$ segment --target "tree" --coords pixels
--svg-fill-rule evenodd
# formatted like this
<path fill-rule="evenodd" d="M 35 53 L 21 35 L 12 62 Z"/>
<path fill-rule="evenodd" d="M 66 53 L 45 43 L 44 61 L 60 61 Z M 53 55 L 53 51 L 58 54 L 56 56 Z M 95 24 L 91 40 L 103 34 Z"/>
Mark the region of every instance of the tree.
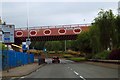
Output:
<path fill-rule="evenodd" d="M 0 43 L 0 50 L 7 50 L 7 47 L 4 46 L 6 45 L 1 42 Z"/>
<path fill-rule="evenodd" d="M 37 41 L 32 41 L 31 45 L 30 43 L 30 48 L 34 48 L 33 47 L 38 50 L 43 50 L 45 43 L 45 41 L 41 41 L 37 42 L 39 41 L 35 42 Z"/>
<path fill-rule="evenodd" d="M 100 33 L 99 29 L 97 25 L 93 24 L 90 28 L 90 32 L 89 30 L 90 36 L 90 45 L 92 49 L 92 53 L 96 53 L 100 52 L 100 45 L 101 47 L 100 42 Z"/>
<path fill-rule="evenodd" d="M 114 31 L 116 31 L 117 39 L 117 44 L 116 44 L 118 49 L 119 47 L 120 49 L 120 16 L 119 14 L 116 18 L 115 22 L 116 26 L 116 30 Z"/>
<path fill-rule="evenodd" d="M 46 46 L 44 47 L 48 49 L 46 50 L 53 51 L 58 51 L 62 50 L 63 47 L 61 42 L 59 41 L 49 41 L 47 42 L 46 42 L 44 46 Z"/>
<path fill-rule="evenodd" d="M 100 34 L 99 37 L 100 35 L 100 40 L 101 48 L 102 52 L 103 50 L 107 50 L 109 48 L 115 47 L 116 38 L 115 33 L 115 17 L 113 13 L 112 14 L 112 10 L 106 11 L 102 10 L 98 13 L 98 17 L 95 18 L 95 23 L 93 23 L 97 26 L 98 26 Z"/>
<path fill-rule="evenodd" d="M 87 53 L 91 53 L 90 39 L 89 31 L 85 31 L 87 32 L 82 32 L 82 33 L 78 35 L 78 38 L 76 42 L 76 45 L 79 50 L 79 51 Z"/>

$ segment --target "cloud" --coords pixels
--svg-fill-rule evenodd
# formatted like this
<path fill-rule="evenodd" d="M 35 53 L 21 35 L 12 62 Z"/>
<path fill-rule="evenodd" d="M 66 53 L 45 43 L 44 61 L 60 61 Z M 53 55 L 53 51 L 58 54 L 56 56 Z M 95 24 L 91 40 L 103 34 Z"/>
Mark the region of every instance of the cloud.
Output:
<path fill-rule="evenodd" d="M 78 24 L 87 23 L 91 23 L 95 17 L 96 17 L 98 12 L 99 12 L 101 8 L 106 10 L 111 9 L 112 9 L 115 14 L 117 14 L 117 2 L 75 2 L 71 3 L 61 2 L 50 2 L 52 3 L 46 2 L 33 2 L 29 3 L 23 2 L 7 2 L 3 3 L 2 14 L 3 12 L 3 19 L 8 23 L 13 23 L 17 26 L 15 27 L 24 27 L 26 26 L 27 18 L 27 10 L 29 10 L 29 26 L 33 27 L 34 26 L 50 25 L 67 24 Z M 27 4 L 29 5 L 29 9 L 27 8 Z M 85 18 L 85 22 L 84 20 Z"/>
<path fill-rule="evenodd" d="M 120 0 L 88 0 L 90 1 L 86 0 L 3 0 L 3 2 L 118 2 Z"/>

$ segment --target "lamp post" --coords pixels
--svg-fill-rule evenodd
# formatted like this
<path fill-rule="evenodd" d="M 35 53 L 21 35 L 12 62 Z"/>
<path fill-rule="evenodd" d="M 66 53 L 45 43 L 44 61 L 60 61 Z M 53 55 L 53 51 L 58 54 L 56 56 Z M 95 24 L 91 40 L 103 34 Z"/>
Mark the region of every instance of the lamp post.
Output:
<path fill-rule="evenodd" d="M 26 45 L 28 46 L 27 48 L 29 51 L 29 45 L 31 44 L 29 36 L 29 4 L 28 0 L 27 1 L 27 31 L 28 33 L 26 41 Z"/>

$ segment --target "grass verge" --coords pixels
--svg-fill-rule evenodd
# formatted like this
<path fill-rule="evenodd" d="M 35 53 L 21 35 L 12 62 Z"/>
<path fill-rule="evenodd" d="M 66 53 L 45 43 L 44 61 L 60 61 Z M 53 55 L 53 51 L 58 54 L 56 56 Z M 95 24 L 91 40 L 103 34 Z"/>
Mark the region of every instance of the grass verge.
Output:
<path fill-rule="evenodd" d="M 68 60 L 71 60 L 77 62 L 85 61 L 87 60 L 83 57 L 76 57 L 72 58 L 68 58 Z"/>

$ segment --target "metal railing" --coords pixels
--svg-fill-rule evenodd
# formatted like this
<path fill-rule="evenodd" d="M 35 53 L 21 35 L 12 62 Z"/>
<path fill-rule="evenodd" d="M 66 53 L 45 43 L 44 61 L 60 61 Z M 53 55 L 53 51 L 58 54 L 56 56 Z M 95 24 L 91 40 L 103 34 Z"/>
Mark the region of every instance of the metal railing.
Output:
<path fill-rule="evenodd" d="M 73 28 L 73 29 L 78 27 L 82 27 L 91 26 L 91 24 L 72 24 L 70 25 L 63 25 L 51 26 L 39 26 L 33 27 L 29 27 L 29 29 L 43 29 L 56 28 Z M 15 30 L 27 30 L 27 27 L 23 27 L 21 28 L 15 28 Z"/>

